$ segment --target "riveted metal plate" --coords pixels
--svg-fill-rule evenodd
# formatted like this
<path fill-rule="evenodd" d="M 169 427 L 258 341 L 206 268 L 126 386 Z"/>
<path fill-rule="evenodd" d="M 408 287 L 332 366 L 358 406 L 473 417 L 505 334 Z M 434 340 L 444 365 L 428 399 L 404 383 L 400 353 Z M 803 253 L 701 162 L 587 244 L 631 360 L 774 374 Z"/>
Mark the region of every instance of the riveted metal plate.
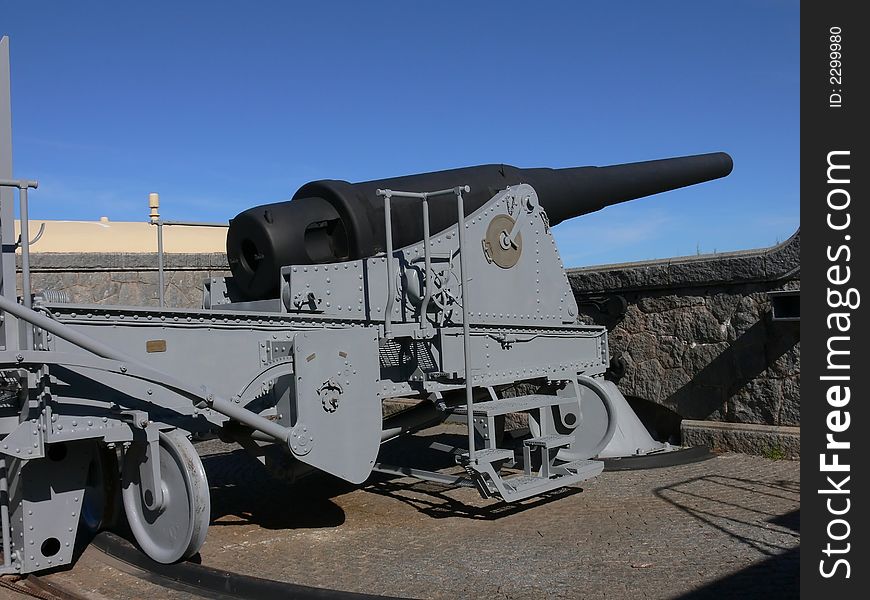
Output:
<path fill-rule="evenodd" d="M 272 340 L 261 343 L 261 362 L 265 365 L 270 365 L 275 363 L 291 361 L 293 352 L 293 342 L 289 340 L 283 340 L 273 341 Z"/>

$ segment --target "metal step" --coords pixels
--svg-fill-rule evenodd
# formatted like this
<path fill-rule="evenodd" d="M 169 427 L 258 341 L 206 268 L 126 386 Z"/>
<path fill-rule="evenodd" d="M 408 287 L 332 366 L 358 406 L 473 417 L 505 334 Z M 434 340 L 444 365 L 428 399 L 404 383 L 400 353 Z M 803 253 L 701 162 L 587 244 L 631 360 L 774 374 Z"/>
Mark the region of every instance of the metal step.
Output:
<path fill-rule="evenodd" d="M 590 475 L 576 473 L 548 478 L 524 475 L 503 479 L 502 499 L 509 502 L 517 501 L 575 484 L 590 477 Z"/>
<path fill-rule="evenodd" d="M 533 394 L 509 398 L 474 403 L 472 410 L 474 416 L 483 417 L 497 416 L 515 412 L 525 411 L 578 401 L 576 398 L 548 395 Z M 453 408 L 453 413 L 457 415 L 467 415 L 467 408 L 464 404 Z"/>
<path fill-rule="evenodd" d="M 555 435 L 550 435 L 528 439 L 523 441 L 524 445 L 531 448 L 545 448 L 546 450 L 568 446 L 574 441 L 572 436 L 553 434 Z"/>
<path fill-rule="evenodd" d="M 515 460 L 514 451 L 510 449 L 498 448 L 487 449 L 483 448 L 475 451 L 475 461 L 478 463 L 483 462 L 492 463 L 504 460 Z M 461 463 L 465 464 L 469 462 L 469 454 L 467 450 L 457 457 Z"/>
<path fill-rule="evenodd" d="M 467 471 L 476 479 L 478 490 L 486 497 L 496 496 L 507 502 L 517 501 L 575 484 L 600 474 L 605 464 L 600 461 L 580 460 L 553 466 L 551 476 L 520 475 L 504 478 L 499 474 L 492 461 L 484 460 L 490 456 L 498 456 L 495 452 L 502 452 L 500 457 L 504 458 L 503 450 L 484 450 L 481 457 L 472 462 L 468 462 L 467 454 L 463 455 Z"/>

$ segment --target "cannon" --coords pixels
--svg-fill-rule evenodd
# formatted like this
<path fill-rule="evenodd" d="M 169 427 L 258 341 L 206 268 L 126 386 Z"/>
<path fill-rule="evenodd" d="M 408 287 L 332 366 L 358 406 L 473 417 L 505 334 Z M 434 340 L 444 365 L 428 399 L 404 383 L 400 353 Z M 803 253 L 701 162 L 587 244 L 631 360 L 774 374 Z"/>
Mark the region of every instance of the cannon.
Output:
<path fill-rule="evenodd" d="M 227 238 L 227 255 L 236 285 L 244 297 L 255 301 L 273 296 L 278 292 L 278 271 L 286 264 L 319 264 L 367 257 L 384 251 L 383 198 L 377 195 L 377 189 L 392 189 L 418 192 L 448 188 L 463 182 L 471 188 L 463 203 L 469 214 L 487 202 L 498 191 L 512 185 L 527 183 L 535 189 L 552 225 L 622 202 L 727 176 L 732 168 L 732 160 L 725 152 L 602 167 L 546 168 L 522 169 L 507 165 L 484 165 L 352 184 L 338 180 L 313 181 L 301 187 L 291 201 L 258 206 L 244 211 L 231 220 Z M 394 242 L 398 248 L 423 240 L 422 222 L 413 198 L 400 198 L 393 205 Z M 452 209 L 441 207 L 431 213 L 431 228 L 440 231 L 455 223 L 457 216 Z"/>
<path fill-rule="evenodd" d="M 602 472 L 604 457 L 663 451 L 668 447 L 651 439 L 614 384 L 603 379 L 609 361 L 606 329 L 582 324 L 551 230 L 551 224 L 616 202 L 726 175 L 732 160 L 722 153 L 611 167 L 555 170 L 478 167 L 366 183 L 316 182 L 302 187 L 294 201 L 250 209 L 234 219 L 228 233 L 228 256 L 234 276 L 206 280 L 201 310 L 74 304 L 60 294 L 30 291 L 27 195 L 35 181 L 0 179 L 0 186 L 19 190 L 22 228 L 22 290 L 5 280 L 0 302 L 4 348 L 0 353 L 0 481 L 4 571 L 26 574 L 71 561 L 77 537 L 111 525 L 106 516 L 122 510 L 137 545 L 155 561 L 172 562 L 194 555 L 205 541 L 209 518 L 208 482 L 190 438 L 217 435 L 240 444 L 268 466 L 281 464 L 284 473 L 325 472 L 359 484 L 374 471 L 407 475 L 447 485 L 472 485 L 484 496 L 513 502 L 583 481 Z M 453 417 L 467 423 L 467 446 L 450 450 L 463 472 L 448 474 L 378 461 L 380 444 Z M 518 448 L 505 445 L 500 434 L 506 414 L 527 413 L 530 433 Z M 417 398 L 416 406 L 385 419 L 381 403 L 392 398 Z M 14 246 L 4 245 L 2 274 L 14 269 Z M 0 226 L 12 221 L 12 205 L 5 201 Z"/>
<path fill-rule="evenodd" d="M 606 457 L 665 452 L 670 447 L 651 438 L 615 385 L 604 378 L 609 362 L 606 328 L 583 324 L 550 228 L 551 224 L 622 201 L 724 176 L 731 170 L 731 158 L 721 153 L 610 167 L 551 170 L 485 166 L 355 184 L 326 180 L 301 187 L 293 201 L 246 210 L 234 219 L 226 241 L 232 277 L 211 277 L 203 283 L 201 309 L 81 304 L 54 290 L 31 290 L 29 196 L 37 181 L 11 178 L 9 117 L 0 113 L 0 391 L 0 529 L 2 533 L 2 573 L 24 574 L 65 565 L 74 559 L 76 547 L 100 529 L 121 527 L 151 559 L 165 564 L 195 556 L 206 539 L 210 518 L 208 478 L 192 441 L 213 436 L 237 443 L 273 471 L 295 477 L 320 470 L 359 485 L 375 472 L 409 476 L 449 486 L 472 486 L 484 497 L 514 502 L 580 483 L 600 473 Z M 459 447 L 439 446 L 455 459 L 454 471 L 430 471 L 413 464 L 387 465 L 378 456 L 382 444 L 452 418 L 464 423 L 467 435 Z M 529 434 L 514 444 L 502 435 L 506 415 L 527 414 Z M 417 400 L 412 407 L 384 418 L 383 402 L 396 398 Z M 0 106 L 8 106 L 8 69 L 0 68 Z M 21 222 L 21 238 L 14 239 L 15 193 Z M 16 251 L 20 249 L 21 279 L 16 282 Z"/>

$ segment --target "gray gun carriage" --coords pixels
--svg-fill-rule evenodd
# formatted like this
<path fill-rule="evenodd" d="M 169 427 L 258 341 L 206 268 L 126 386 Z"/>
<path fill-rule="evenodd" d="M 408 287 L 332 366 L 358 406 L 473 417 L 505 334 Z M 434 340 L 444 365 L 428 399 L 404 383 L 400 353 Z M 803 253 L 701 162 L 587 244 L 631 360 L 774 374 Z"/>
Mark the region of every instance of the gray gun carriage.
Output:
<path fill-rule="evenodd" d="M 34 181 L 2 179 L 0 302 L 0 514 L 4 573 L 28 573 L 70 563 L 77 540 L 105 526 L 122 507 L 136 544 L 155 561 L 168 563 L 194 556 L 205 541 L 210 515 L 208 481 L 191 439 L 212 435 L 236 442 L 266 463 L 280 462 L 287 472 L 323 471 L 358 485 L 375 470 L 477 488 L 481 495 L 512 502 L 578 483 L 602 472 L 604 457 L 666 451 L 666 446 L 651 439 L 614 384 L 603 379 L 609 362 L 606 329 L 580 323 L 578 309 L 552 234 L 550 225 L 619 202 L 721 177 L 731 171 L 731 157 L 720 153 L 599 168 L 527 169 L 491 165 L 356 184 L 326 180 L 305 185 L 292 201 L 252 208 L 231 221 L 226 250 L 233 277 L 206 280 L 201 310 L 76 304 L 59 292 L 30 290 L 28 192 L 37 186 Z M 464 471 L 458 475 L 378 462 L 380 444 L 441 422 L 454 415 L 467 424 L 467 447 L 451 450 Z M 503 420 L 508 413 L 528 413 L 530 435 L 518 450 L 502 446 Z M 415 406 L 384 419 L 381 403 L 392 398 L 419 399 Z M 21 223 L 20 241 L 12 243 L 16 189 Z M 21 287 L 16 287 L 16 245 L 21 251 Z"/>

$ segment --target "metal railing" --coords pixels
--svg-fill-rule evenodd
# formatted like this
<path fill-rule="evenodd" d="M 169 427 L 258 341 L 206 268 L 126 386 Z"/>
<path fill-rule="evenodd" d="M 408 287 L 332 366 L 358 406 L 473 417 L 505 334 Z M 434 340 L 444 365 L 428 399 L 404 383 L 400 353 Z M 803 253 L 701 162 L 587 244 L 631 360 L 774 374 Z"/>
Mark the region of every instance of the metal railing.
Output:
<path fill-rule="evenodd" d="M 376 194 L 384 198 L 384 208 L 387 275 L 387 290 L 384 324 L 384 337 L 388 339 L 392 337 L 392 313 L 395 302 L 395 294 L 393 290 L 395 275 L 393 268 L 393 247 L 391 213 L 391 197 L 417 198 L 422 200 L 423 219 L 425 275 L 424 280 L 425 291 L 421 307 L 421 328 L 425 330 L 428 305 L 431 299 L 432 277 L 430 249 L 430 231 L 428 199 L 448 195 L 456 195 L 457 222 L 460 268 L 460 289 L 459 293 L 462 310 L 463 324 L 463 356 L 466 397 L 469 460 L 474 461 L 476 453 L 473 422 L 473 390 L 471 370 L 469 366 L 470 346 L 470 328 L 467 297 L 465 249 L 465 222 L 463 192 L 470 193 L 470 187 L 467 185 L 430 192 L 411 192 L 382 189 L 376 190 Z"/>
<path fill-rule="evenodd" d="M 226 228 L 230 225 L 222 223 L 200 222 L 168 220 L 161 220 L 159 213 L 159 195 L 156 193 L 149 193 L 149 223 L 157 227 L 158 280 L 158 301 L 160 309 L 165 306 L 165 279 L 164 256 L 163 226 L 207 227 L 220 228 Z"/>
<path fill-rule="evenodd" d="M 16 246 L 21 248 L 22 256 L 22 298 L 24 306 L 28 308 L 32 308 L 32 297 L 30 263 L 30 246 L 31 242 L 29 234 L 29 213 L 28 190 L 38 188 L 38 182 L 34 180 L 24 180 L 0 179 L 0 187 L 6 187 L 17 188 L 19 192 L 19 206 L 20 234 Z M 27 336 L 29 342 L 30 336 Z M 29 345 L 26 349 L 30 349 Z"/>

